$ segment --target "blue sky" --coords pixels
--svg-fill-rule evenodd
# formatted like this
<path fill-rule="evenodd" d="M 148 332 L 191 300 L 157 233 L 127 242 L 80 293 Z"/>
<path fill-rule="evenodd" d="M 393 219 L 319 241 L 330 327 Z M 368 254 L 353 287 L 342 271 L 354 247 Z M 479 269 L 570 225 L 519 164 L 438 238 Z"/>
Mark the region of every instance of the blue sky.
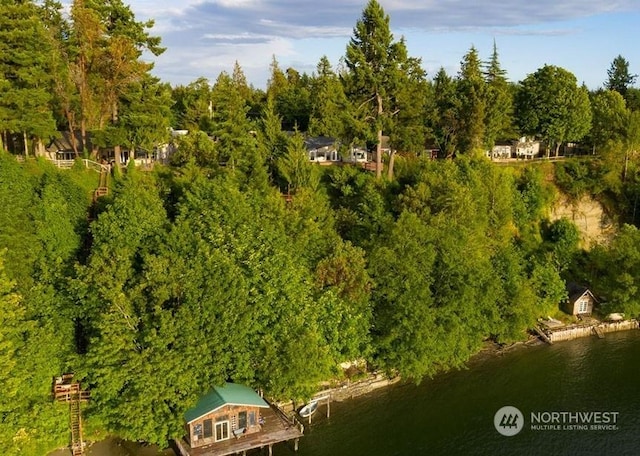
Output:
<path fill-rule="evenodd" d="M 519 81 L 545 64 L 558 65 L 572 72 L 592 90 L 602 86 L 607 77 L 607 70 L 615 57 L 620 54 L 629 61 L 631 73 L 640 73 L 640 46 L 636 46 L 640 27 L 640 0 L 378 0 L 388 14 L 395 38 L 405 37 L 410 55 L 421 58 L 429 77 L 443 66 L 451 76 L 457 73 L 460 60 L 473 44 L 483 59 L 489 59 L 495 38 L 502 65 L 511 81 Z M 167 51 L 155 59 L 154 73 L 163 80 L 175 84 L 187 84 L 202 76 L 213 82 L 221 71 L 231 72 L 235 60 L 239 62 L 251 84 L 259 88 L 265 88 L 269 75 L 269 66 L 274 55 L 282 69 L 292 66 L 300 72 L 311 73 L 322 55 L 326 55 L 334 65 L 338 64 L 366 2 L 360 0 L 163 0 L 128 0 L 138 20 L 152 18 L 157 22 L 151 34 L 161 36 Z"/>

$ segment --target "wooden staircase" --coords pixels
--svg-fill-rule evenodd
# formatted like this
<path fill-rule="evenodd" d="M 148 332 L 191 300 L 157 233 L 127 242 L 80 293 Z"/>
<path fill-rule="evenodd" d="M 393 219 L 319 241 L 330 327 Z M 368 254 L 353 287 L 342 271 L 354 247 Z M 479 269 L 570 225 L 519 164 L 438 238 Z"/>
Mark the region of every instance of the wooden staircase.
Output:
<path fill-rule="evenodd" d="M 100 182 L 98 188 L 94 192 L 93 201 L 96 202 L 98 198 L 108 195 L 108 184 L 110 172 L 109 167 L 103 165 L 100 170 Z"/>
<path fill-rule="evenodd" d="M 59 402 L 69 402 L 71 437 L 71 450 L 73 456 L 84 456 L 84 452 L 85 446 L 82 435 L 82 426 L 81 403 L 89 399 L 89 392 L 81 390 L 80 384 L 76 382 L 72 382 L 72 374 L 66 374 L 61 377 L 54 379 L 54 399 Z"/>
<path fill-rule="evenodd" d="M 80 390 L 80 385 L 76 382 L 73 386 L 73 391 L 71 395 L 70 406 L 71 446 L 72 456 L 83 456 L 84 450 L 84 446 L 82 436 L 81 409 Z"/>

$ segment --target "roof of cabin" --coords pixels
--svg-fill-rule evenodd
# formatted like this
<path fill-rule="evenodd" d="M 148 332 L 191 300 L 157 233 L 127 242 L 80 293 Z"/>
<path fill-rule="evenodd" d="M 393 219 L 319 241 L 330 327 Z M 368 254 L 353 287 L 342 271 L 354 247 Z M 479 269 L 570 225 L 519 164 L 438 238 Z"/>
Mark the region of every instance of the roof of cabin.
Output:
<path fill-rule="evenodd" d="M 566 285 L 570 304 L 571 303 L 574 303 L 579 299 L 586 294 L 589 294 L 594 300 L 594 301 L 598 302 L 598 300 L 588 287 L 578 284 L 574 283 L 570 283 Z"/>
<path fill-rule="evenodd" d="M 247 405 L 265 408 L 270 406 L 251 388 L 243 385 L 231 383 L 226 383 L 220 387 L 216 386 L 210 393 L 200 398 L 195 406 L 185 412 L 185 420 L 189 423 L 226 405 Z"/>

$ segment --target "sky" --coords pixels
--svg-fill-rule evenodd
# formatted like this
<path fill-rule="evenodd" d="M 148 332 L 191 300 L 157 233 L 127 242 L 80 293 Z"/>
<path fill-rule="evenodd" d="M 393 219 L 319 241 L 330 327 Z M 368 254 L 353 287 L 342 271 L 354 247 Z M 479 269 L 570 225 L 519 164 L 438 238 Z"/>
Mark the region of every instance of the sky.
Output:
<path fill-rule="evenodd" d="M 395 39 L 405 38 L 410 56 L 421 58 L 423 67 L 432 78 L 441 66 L 452 76 L 457 74 L 462 57 L 474 46 L 483 60 L 489 60 L 495 39 L 501 64 L 509 80 L 517 82 L 546 64 L 560 66 L 572 72 L 579 82 L 592 89 L 603 86 L 607 78 L 607 70 L 616 56 L 621 55 L 629 62 L 631 74 L 640 73 L 640 48 L 637 44 L 640 31 L 640 0 L 378 0 L 390 18 L 390 26 Z M 174 85 L 186 85 L 203 76 L 213 83 L 223 70 L 231 74 L 235 61 L 239 63 L 249 82 L 257 88 L 265 88 L 269 77 L 269 67 L 274 56 L 282 70 L 289 67 L 311 74 L 322 56 L 326 55 L 334 66 L 338 65 L 367 1 L 360 0 L 127 0 L 138 20 L 155 19 L 151 34 L 161 37 L 166 50 L 161 56 L 151 58 L 155 63 L 153 74 Z"/>

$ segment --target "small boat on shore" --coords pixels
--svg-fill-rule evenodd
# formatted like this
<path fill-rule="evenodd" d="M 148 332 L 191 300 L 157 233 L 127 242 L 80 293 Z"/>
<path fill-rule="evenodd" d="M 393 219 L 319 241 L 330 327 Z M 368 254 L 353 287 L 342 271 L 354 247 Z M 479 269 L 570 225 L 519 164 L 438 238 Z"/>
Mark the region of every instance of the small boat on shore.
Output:
<path fill-rule="evenodd" d="M 316 401 L 312 401 L 302 407 L 298 412 L 298 413 L 302 418 L 306 418 L 310 416 L 315 412 L 318 407 L 318 402 Z"/>

